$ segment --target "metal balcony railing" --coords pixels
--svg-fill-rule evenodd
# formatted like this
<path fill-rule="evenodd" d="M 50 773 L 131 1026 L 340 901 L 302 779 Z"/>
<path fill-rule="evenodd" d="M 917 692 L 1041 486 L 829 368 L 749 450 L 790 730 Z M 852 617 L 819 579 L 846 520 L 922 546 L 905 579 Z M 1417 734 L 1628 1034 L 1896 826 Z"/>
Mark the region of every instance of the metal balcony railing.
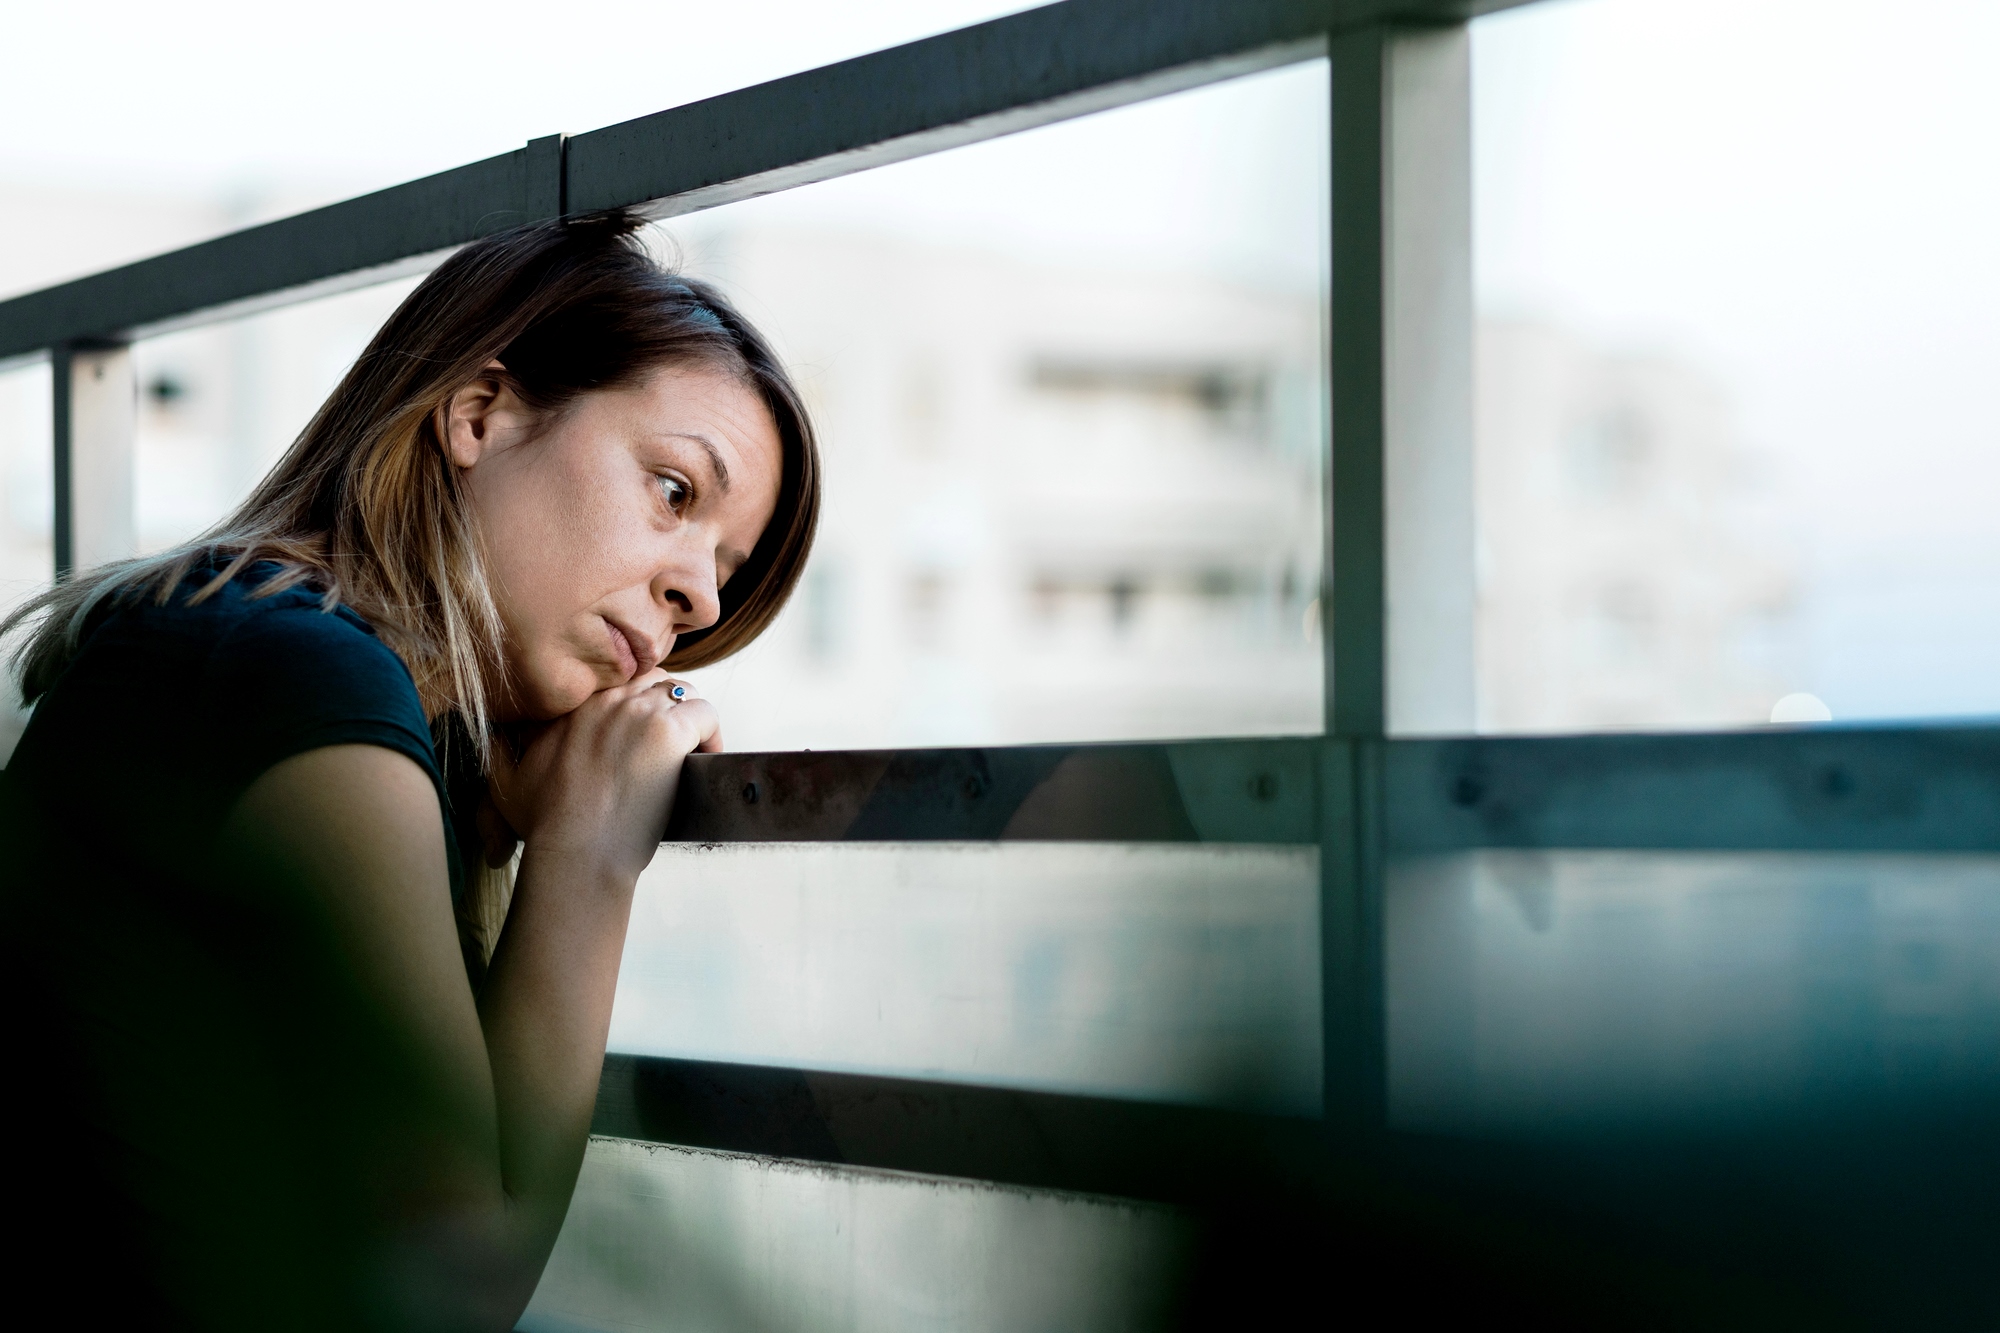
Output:
<path fill-rule="evenodd" d="M 1391 864 L 1468 853 L 1594 849 L 1666 853 L 2000 853 L 2000 728 L 1930 726 L 1554 738 L 1410 738 L 1410 733 L 1470 732 L 1470 153 L 1465 22 L 1506 3 L 1408 0 L 1068 0 L 578 136 L 551 135 L 508 154 L 0 303 L 0 361 L 46 355 L 55 362 L 56 571 L 120 552 L 119 505 L 129 514 L 132 421 L 104 404 L 131 397 L 130 341 L 412 271 L 482 234 L 521 222 L 624 205 L 671 217 L 1307 58 L 1331 61 L 1330 428 L 1327 441 L 1326 735 L 1296 739 L 882 752 L 695 756 L 666 838 L 682 843 L 1087 841 L 1312 845 L 1318 847 L 1322 1120 L 863 1074 L 613 1055 L 600 1094 L 597 1131 L 612 1137 L 1166 1201 L 1220 1198 L 1342 1143 L 1380 1142 L 1402 1132 L 1392 1090 L 1387 922 Z"/>

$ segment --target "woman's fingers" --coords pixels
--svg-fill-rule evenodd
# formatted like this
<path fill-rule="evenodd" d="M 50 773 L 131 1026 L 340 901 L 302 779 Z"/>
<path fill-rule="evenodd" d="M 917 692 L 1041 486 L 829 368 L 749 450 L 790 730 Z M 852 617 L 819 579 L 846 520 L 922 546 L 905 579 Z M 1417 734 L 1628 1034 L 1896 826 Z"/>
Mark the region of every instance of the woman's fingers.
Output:
<path fill-rule="evenodd" d="M 677 677 L 669 677 L 656 688 L 667 695 L 675 705 L 703 703 L 704 724 L 696 750 L 706 753 L 720 752 L 723 748 L 719 720 L 712 706 L 702 700 L 693 682 Z"/>
<path fill-rule="evenodd" d="M 676 764 L 682 756 L 700 748 L 719 730 L 719 719 L 713 706 L 703 699 L 675 701 L 665 695 L 665 691 L 656 691 L 651 698 L 644 700 L 646 724 L 652 740 L 643 743 L 649 748 L 662 747 Z"/>
<path fill-rule="evenodd" d="M 654 667 L 623 684 L 598 692 L 591 700 L 613 703 L 636 697 L 656 688 L 669 679 L 667 673 L 659 667 Z"/>
<path fill-rule="evenodd" d="M 692 683 L 655 668 L 620 686 L 598 692 L 577 709 L 547 725 L 531 746 L 517 755 L 496 756 L 492 787 L 499 815 L 533 845 L 548 838 L 588 855 L 602 855 L 637 874 L 656 849 L 663 812 L 672 806 L 683 761 L 689 753 L 722 749 L 719 719 L 713 705 L 700 698 Z"/>
<path fill-rule="evenodd" d="M 671 699 L 675 707 L 700 703 L 704 723 L 696 750 L 706 753 L 720 752 L 723 748 L 718 717 L 713 707 L 700 697 L 693 683 L 671 676 L 657 688 Z"/>
<path fill-rule="evenodd" d="M 688 729 L 682 732 L 682 740 L 692 739 L 689 751 L 714 752 L 721 750 L 721 739 L 719 715 L 711 703 L 705 700 L 694 698 L 672 704 L 671 721 Z"/>
<path fill-rule="evenodd" d="M 696 700 L 691 702 L 699 702 L 705 711 L 708 724 L 702 734 L 702 738 L 696 748 L 700 753 L 720 753 L 724 748 L 718 712 L 705 701 Z"/>

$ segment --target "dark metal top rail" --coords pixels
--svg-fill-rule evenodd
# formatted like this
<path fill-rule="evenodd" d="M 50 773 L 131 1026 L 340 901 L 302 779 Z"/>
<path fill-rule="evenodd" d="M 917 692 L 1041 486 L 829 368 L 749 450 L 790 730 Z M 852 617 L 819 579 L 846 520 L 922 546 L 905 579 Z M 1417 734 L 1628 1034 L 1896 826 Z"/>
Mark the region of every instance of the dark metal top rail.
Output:
<path fill-rule="evenodd" d="M 1454 21 L 1523 2 L 1515 0 L 1067 0 L 567 138 L 554 134 L 506 154 L 0 302 L 0 362 L 66 344 L 129 339 L 381 280 L 488 233 L 530 221 L 621 206 L 641 206 L 658 217 L 690 212 L 1042 125 L 1298 59 L 1322 49 L 1327 36 L 1371 23 Z"/>
<path fill-rule="evenodd" d="M 1706 850 L 2000 852 L 2000 727 L 1907 726 L 1891 728 L 1809 728 L 1743 732 L 1359 741 L 1312 738 L 895 751 L 693 755 L 667 837 L 692 842 L 943 841 L 961 840 L 1315 843 L 1336 833 L 1322 816 L 1338 779 L 1359 760 L 1379 788 L 1388 850 L 1412 854 L 1487 847 Z"/>

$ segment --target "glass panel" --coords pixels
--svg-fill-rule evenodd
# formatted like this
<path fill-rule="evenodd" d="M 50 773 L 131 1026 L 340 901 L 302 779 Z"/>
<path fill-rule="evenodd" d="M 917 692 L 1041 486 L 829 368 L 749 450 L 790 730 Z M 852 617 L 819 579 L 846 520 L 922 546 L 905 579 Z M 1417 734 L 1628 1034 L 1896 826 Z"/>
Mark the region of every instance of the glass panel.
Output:
<path fill-rule="evenodd" d="M 1156 1206 L 767 1160 L 608 1139 L 593 1139 L 561 1237 L 520 1328 L 528 1333 L 569 1333 L 573 1330 L 817 1329 L 935 1330 L 1145 1329 L 1170 1326 L 1193 1241 L 1193 1225 L 1184 1215 Z"/>
<path fill-rule="evenodd" d="M 48 585 L 53 572 L 52 381 L 49 363 L 42 361 L 0 372 L 0 616 Z M 0 766 L 5 764 L 26 722 L 11 673 L 7 673 L 4 685 L 0 685 Z"/>
<path fill-rule="evenodd" d="M 692 271 L 716 280 L 773 334 L 802 377 L 825 436 L 828 508 L 812 568 L 794 606 L 764 643 L 701 678 L 737 749 L 836 748 L 1317 732 L 1322 724 L 1318 627 L 1326 71 L 1314 62 L 677 220 L 668 225 Z"/>
<path fill-rule="evenodd" d="M 1474 24 L 1480 587 L 1480 725 L 1498 731 L 1700 726 L 2000 712 L 2000 528 L 1990 516 L 2000 474 L 2000 430 L 1990 391 L 2000 354 L 2000 162 L 1989 136 L 2000 115 L 2000 9 L 1981 0 L 1863 0 L 1834 7 L 1798 0 L 1593 0 L 1527 6 Z"/>
<path fill-rule="evenodd" d="M 0 597 L 9 608 L 49 583 L 53 569 L 52 533 L 53 485 L 52 477 L 53 405 L 51 367 L 46 360 L 0 372 L 0 496 L 0 562 Z"/>
<path fill-rule="evenodd" d="M 136 445 L 135 501 L 141 553 L 157 552 L 195 537 L 233 509 L 285 451 L 388 315 L 421 279 L 407 278 L 246 318 L 140 342 L 133 348 L 142 401 Z"/>
<path fill-rule="evenodd" d="M 1945 1095 L 2000 1077 L 2000 857 L 1944 855 L 1487 851 L 1473 855 L 1409 859 L 1394 865 L 1388 898 L 1387 991 L 1391 1118 L 1400 1128 L 1554 1134 L 1579 1126 L 1669 1120 L 1684 1127 L 1706 1118 L 1811 1108 L 1822 1113 L 1871 1097 Z"/>
<path fill-rule="evenodd" d="M 663 846 L 640 883 L 621 973 L 609 1047 L 621 1052 L 908 1076 L 1310 1115 L 1321 1105 L 1316 848 L 1009 843 L 1005 844 Z"/>
<path fill-rule="evenodd" d="M 1315 62 L 682 219 L 660 243 L 736 296 L 798 370 L 825 436 L 829 500 L 822 538 L 799 597 L 763 643 L 702 677 L 736 748 L 790 749 L 1316 732 L 1322 723 L 1318 625 L 1326 74 Z M 413 279 L 138 344 L 137 520 L 144 552 L 186 541 L 223 516 L 280 454 Z"/>

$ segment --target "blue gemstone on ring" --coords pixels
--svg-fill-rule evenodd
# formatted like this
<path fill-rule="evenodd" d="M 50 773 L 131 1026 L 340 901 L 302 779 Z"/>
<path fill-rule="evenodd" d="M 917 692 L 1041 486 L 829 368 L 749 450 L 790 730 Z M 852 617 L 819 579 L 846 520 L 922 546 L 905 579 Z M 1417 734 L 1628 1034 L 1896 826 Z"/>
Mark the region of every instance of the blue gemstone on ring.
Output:
<path fill-rule="evenodd" d="M 671 697 L 676 700 L 680 700 L 685 698 L 687 693 L 686 688 L 680 685 L 676 685 L 671 688 L 670 693 Z"/>

